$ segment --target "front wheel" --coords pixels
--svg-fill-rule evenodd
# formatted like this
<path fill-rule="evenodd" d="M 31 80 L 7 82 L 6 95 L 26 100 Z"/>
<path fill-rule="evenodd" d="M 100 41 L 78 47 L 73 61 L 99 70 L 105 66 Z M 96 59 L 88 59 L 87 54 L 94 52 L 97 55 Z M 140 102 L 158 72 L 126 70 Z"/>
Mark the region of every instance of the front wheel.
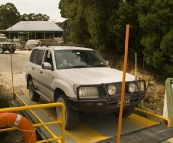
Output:
<path fill-rule="evenodd" d="M 65 108 L 65 129 L 67 130 L 75 128 L 78 124 L 79 120 L 79 112 L 69 107 L 67 100 L 66 100 L 64 95 L 62 95 L 58 98 L 57 102 L 62 102 L 64 104 Z M 62 107 L 58 106 L 56 108 L 57 118 L 61 118 L 62 117 L 61 108 Z"/>
<path fill-rule="evenodd" d="M 0 53 L 3 54 L 4 53 L 4 49 L 2 48 L 0 48 Z"/>
<path fill-rule="evenodd" d="M 29 82 L 29 95 L 31 100 L 34 101 L 38 101 L 40 97 L 41 96 L 34 91 L 35 88 L 31 79 Z"/>
<path fill-rule="evenodd" d="M 21 46 L 21 50 L 25 49 L 24 48 L 24 46 Z"/>

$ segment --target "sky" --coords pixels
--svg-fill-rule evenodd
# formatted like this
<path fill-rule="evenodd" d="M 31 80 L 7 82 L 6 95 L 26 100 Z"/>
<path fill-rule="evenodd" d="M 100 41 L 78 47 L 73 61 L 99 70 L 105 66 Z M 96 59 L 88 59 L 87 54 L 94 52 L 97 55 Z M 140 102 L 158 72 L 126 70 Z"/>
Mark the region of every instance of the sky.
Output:
<path fill-rule="evenodd" d="M 17 9 L 18 11 L 21 15 L 25 13 L 27 14 L 32 13 L 34 13 L 39 14 L 37 13 L 45 14 L 50 17 L 50 20 L 56 22 L 63 22 L 65 19 L 61 17 L 60 10 L 59 8 L 58 10 L 59 5 L 59 1 L 61 0 L 0 0 L 0 5 L 4 4 L 5 5 L 7 3 L 13 3 Z"/>

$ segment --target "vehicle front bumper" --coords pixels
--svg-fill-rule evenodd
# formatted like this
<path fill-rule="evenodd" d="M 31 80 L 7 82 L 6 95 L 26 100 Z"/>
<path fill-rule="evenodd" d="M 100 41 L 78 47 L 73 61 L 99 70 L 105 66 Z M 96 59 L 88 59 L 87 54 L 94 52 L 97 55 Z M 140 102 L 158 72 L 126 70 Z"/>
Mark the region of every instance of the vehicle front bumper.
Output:
<path fill-rule="evenodd" d="M 108 98 L 90 99 L 80 100 L 69 98 L 67 98 L 68 105 L 75 110 L 83 112 L 93 112 L 106 113 L 119 111 L 120 107 L 121 99 L 121 97 L 116 97 L 114 98 Z M 124 103 L 124 109 L 127 109 L 131 107 L 135 107 L 137 105 L 144 99 L 145 95 L 145 93 L 141 94 L 133 95 L 129 96 L 125 96 L 124 100 L 124 102 L 126 98 L 127 100 L 131 101 L 127 103 Z"/>

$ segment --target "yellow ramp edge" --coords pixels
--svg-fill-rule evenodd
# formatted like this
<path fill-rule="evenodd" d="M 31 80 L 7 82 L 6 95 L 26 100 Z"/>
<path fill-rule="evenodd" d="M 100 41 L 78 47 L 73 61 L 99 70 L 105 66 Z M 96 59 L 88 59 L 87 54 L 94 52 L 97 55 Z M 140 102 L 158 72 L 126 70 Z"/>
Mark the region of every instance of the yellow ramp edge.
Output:
<path fill-rule="evenodd" d="M 150 120 L 150 119 L 140 116 L 136 114 L 132 114 L 128 117 L 123 119 L 123 120 L 128 122 L 141 128 L 143 128 L 151 126 L 158 124 L 160 124 L 158 122 Z"/>
<path fill-rule="evenodd" d="M 173 138 L 170 138 L 168 141 L 172 143 L 173 143 Z"/>
<path fill-rule="evenodd" d="M 80 122 L 78 126 L 79 127 L 77 127 L 71 131 L 70 130 L 65 132 L 67 133 L 67 134 L 79 143 L 91 143 L 96 142 L 98 141 L 107 139 L 108 138 L 104 136 L 91 128 Z"/>

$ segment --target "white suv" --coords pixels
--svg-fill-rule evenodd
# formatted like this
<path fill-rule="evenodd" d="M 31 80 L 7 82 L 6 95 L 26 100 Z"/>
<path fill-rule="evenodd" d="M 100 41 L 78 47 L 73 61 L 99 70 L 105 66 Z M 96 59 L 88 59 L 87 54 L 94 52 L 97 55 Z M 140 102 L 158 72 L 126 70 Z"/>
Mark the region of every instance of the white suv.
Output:
<path fill-rule="evenodd" d="M 41 41 L 39 40 L 28 40 L 26 43 L 25 48 L 29 50 L 30 51 L 31 50 L 38 45 L 42 44 L 41 43 Z"/>
<path fill-rule="evenodd" d="M 66 121 L 65 125 L 66 129 L 71 129 L 77 126 L 79 119 L 79 112 L 106 113 L 114 113 L 115 115 L 119 115 L 119 108 L 121 96 L 122 76 L 123 75 L 122 71 L 110 68 L 99 54 L 95 51 L 91 49 L 82 47 L 55 45 L 57 46 L 40 46 L 33 49 L 30 56 L 29 60 L 26 65 L 26 76 L 27 86 L 31 100 L 35 101 L 39 100 L 40 96 L 44 97 L 48 102 L 60 102 L 64 103 L 66 111 Z M 135 77 L 132 75 L 127 73 L 126 76 L 125 91 L 124 108 L 123 113 L 123 117 L 128 116 L 133 112 L 134 107 L 144 99 L 146 91 L 146 84 L 144 80 L 135 80 Z M 61 116 L 61 112 L 60 107 L 56 107 L 57 118 Z"/>

